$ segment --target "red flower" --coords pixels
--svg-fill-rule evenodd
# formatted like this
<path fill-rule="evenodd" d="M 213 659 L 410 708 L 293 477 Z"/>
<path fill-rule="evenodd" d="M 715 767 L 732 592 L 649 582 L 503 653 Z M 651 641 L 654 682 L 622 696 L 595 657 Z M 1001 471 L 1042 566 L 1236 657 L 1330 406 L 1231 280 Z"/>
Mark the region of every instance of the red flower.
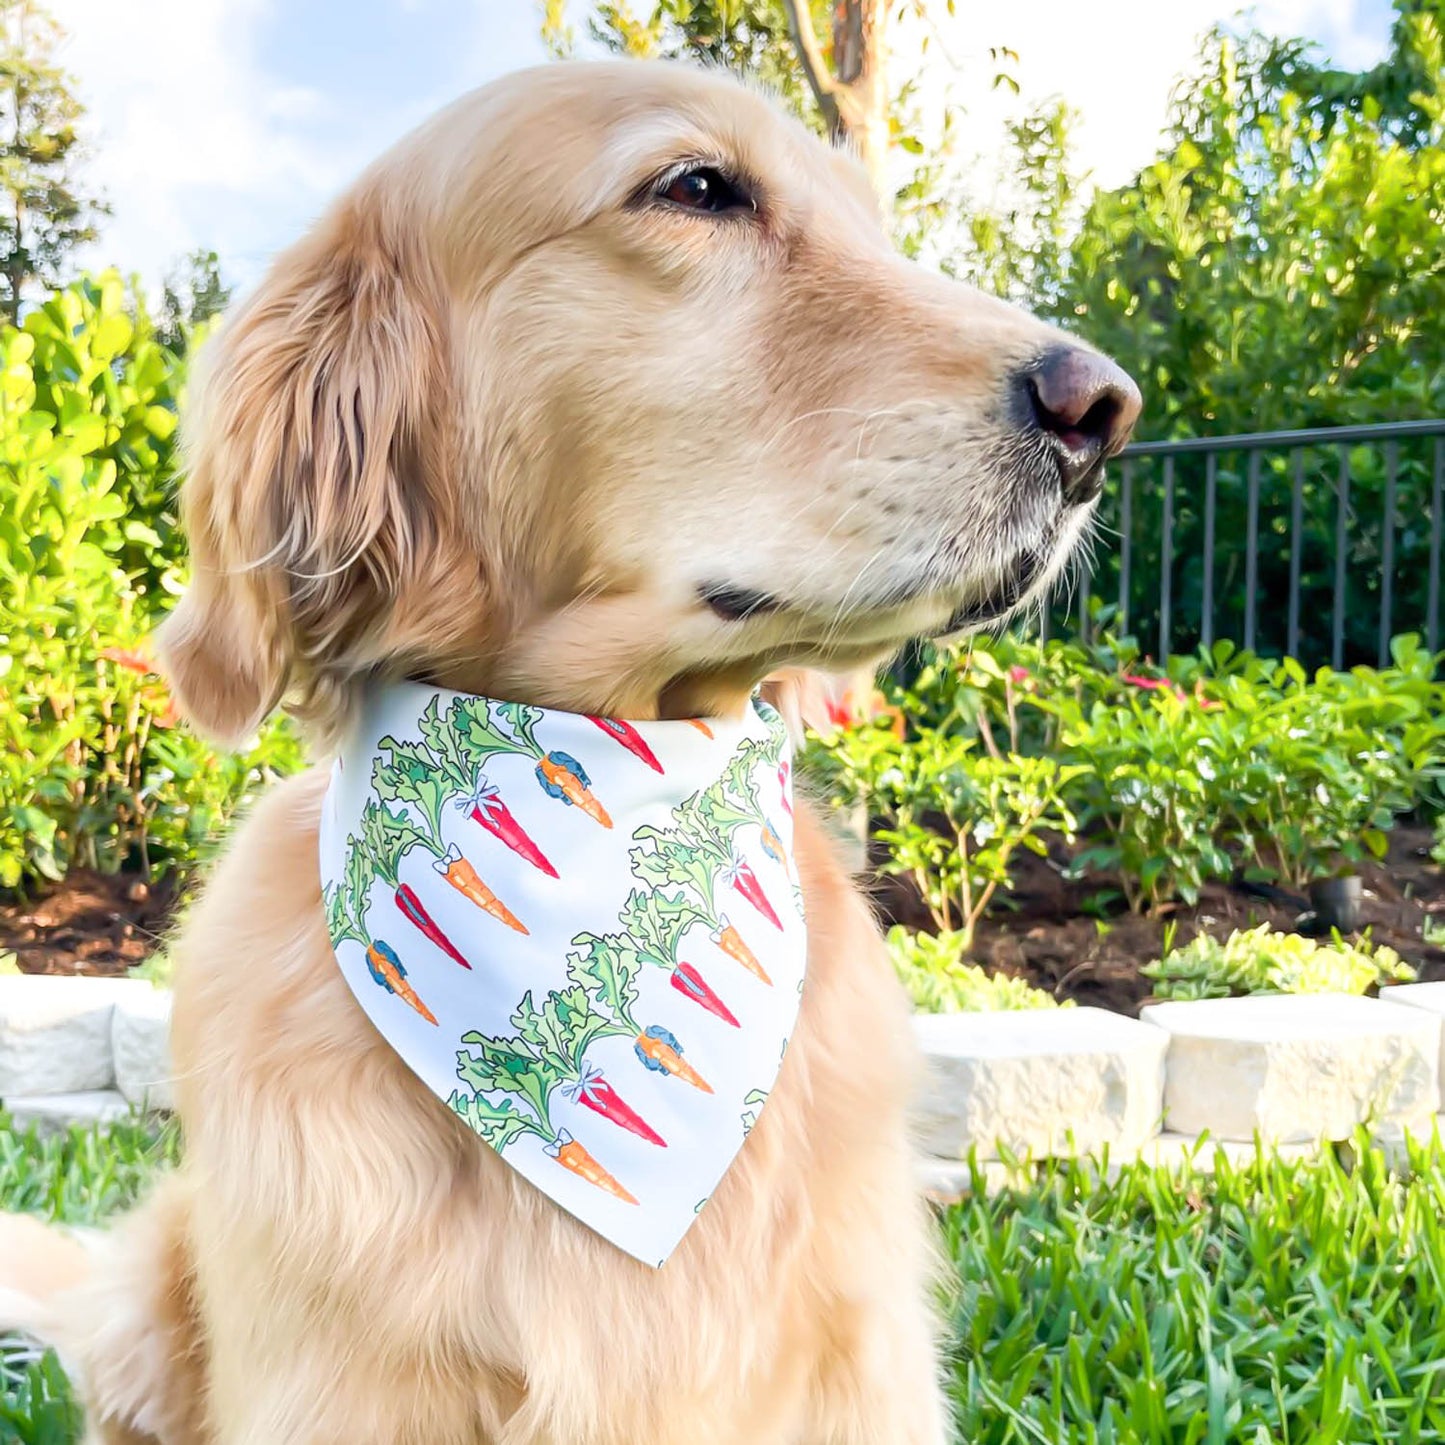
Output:
<path fill-rule="evenodd" d="M 1020 665 L 1014 665 L 1009 670 L 1008 676 L 1011 683 L 1015 685 L 1020 685 L 1028 681 L 1031 676 L 1027 668 Z"/>
<path fill-rule="evenodd" d="M 1170 692 L 1180 700 L 1184 700 L 1186 695 L 1183 689 L 1176 683 L 1169 679 L 1156 679 L 1133 674 L 1122 674 L 1122 680 L 1129 684 L 1145 690 Z"/>
<path fill-rule="evenodd" d="M 100 657 L 113 662 L 130 671 L 142 675 L 150 675 L 156 670 L 149 656 L 139 649 L 128 649 L 117 647 L 109 647 L 101 650 Z"/>

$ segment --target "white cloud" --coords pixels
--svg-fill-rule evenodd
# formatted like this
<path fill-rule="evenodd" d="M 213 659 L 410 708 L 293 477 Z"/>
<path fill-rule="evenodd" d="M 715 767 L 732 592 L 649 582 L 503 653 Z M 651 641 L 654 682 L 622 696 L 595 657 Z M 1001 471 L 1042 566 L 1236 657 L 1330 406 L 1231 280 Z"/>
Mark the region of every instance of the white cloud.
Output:
<path fill-rule="evenodd" d="M 343 178 L 336 157 L 317 152 L 298 136 L 293 122 L 326 106 L 322 94 L 269 80 L 255 53 L 256 30 L 267 12 L 267 0 L 146 0 L 142 20 L 136 7 L 105 0 L 53 0 L 52 11 L 70 34 L 62 56 L 90 113 L 88 130 L 95 152 L 91 172 L 108 196 L 114 212 L 89 263 L 114 261 L 155 281 L 175 258 L 200 245 L 217 245 L 240 280 L 248 280 L 277 244 L 274 214 L 308 215 Z"/>
<path fill-rule="evenodd" d="M 1050 96 L 1061 95 L 1081 116 L 1074 136 L 1077 162 L 1101 186 L 1124 184 L 1154 155 L 1176 83 L 1193 65 L 1203 33 L 1218 22 L 1235 20 L 1235 9 L 1216 0 L 1114 0 L 1106 6 L 1082 6 L 1075 0 L 1034 0 L 1027 6 L 986 11 L 978 6 L 959 6 L 955 19 L 941 21 L 933 38 L 929 92 L 937 97 L 952 71 L 953 92 L 965 99 L 961 127 L 961 154 L 987 156 L 997 148 L 1005 119 Z M 1371 65 L 1381 56 L 1389 21 L 1366 16 L 1361 0 L 1266 0 L 1253 15 L 1267 32 L 1316 38 L 1336 62 L 1351 66 Z M 1018 53 L 1022 97 L 989 88 L 995 67 L 988 58 L 989 47 L 1008 47 Z M 901 71 L 916 64 L 918 34 L 901 28 L 894 56 Z"/>
<path fill-rule="evenodd" d="M 173 260 L 201 244 L 218 248 L 230 274 L 244 286 L 254 281 L 272 254 L 298 234 L 353 172 L 394 137 L 466 86 L 540 58 L 537 10 L 529 0 L 373 0 L 311 0 L 294 12 L 277 0 L 51 0 L 52 10 L 71 35 L 62 56 L 90 113 L 88 128 L 95 152 L 90 172 L 115 208 L 87 264 L 114 262 L 155 282 Z M 1102 184 L 1120 184 L 1152 155 L 1175 79 L 1192 61 L 1199 33 L 1228 13 L 1218 0 L 1113 0 L 1107 7 L 1080 6 L 1076 0 L 1036 0 L 1000 10 L 961 4 L 956 21 L 941 21 L 932 48 L 930 95 L 941 96 L 943 75 L 958 61 L 957 88 L 969 96 L 962 152 L 986 155 L 996 147 L 1003 120 L 1020 104 L 990 90 L 989 45 L 1017 49 L 1026 103 L 1059 92 L 1084 115 L 1077 138 L 1080 159 Z M 314 29 L 346 25 L 353 49 L 382 31 L 388 5 L 417 50 L 397 58 L 383 103 L 347 81 L 346 62 L 324 44 L 316 54 L 342 73 L 280 76 L 275 52 L 303 20 Z M 1319 35 L 1343 64 L 1367 64 L 1377 57 L 1386 24 L 1364 19 L 1366 0 L 1264 0 L 1260 22 L 1282 31 Z M 899 34 L 899 65 L 916 55 L 913 39 Z"/>

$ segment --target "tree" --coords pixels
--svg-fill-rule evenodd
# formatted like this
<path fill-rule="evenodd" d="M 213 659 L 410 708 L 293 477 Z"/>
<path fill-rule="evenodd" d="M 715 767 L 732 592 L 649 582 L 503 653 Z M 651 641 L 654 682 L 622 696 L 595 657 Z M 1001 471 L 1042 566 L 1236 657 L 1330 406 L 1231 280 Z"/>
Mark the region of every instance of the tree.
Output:
<path fill-rule="evenodd" d="M 908 8 L 921 11 L 923 0 L 812 0 L 657 0 L 647 18 L 638 18 L 627 0 L 599 0 L 587 23 L 591 38 L 614 52 L 643 58 L 684 56 L 758 77 L 776 88 L 799 114 L 812 120 L 834 138 L 852 143 L 882 196 L 886 194 L 885 164 L 889 142 L 889 98 L 886 79 L 886 40 L 890 12 Z M 554 53 L 568 53 L 574 40 L 566 22 L 565 0 L 545 0 L 543 33 Z M 820 27 L 819 13 L 831 12 L 831 23 Z M 818 38 L 821 27 L 827 36 L 826 44 Z"/>
<path fill-rule="evenodd" d="M 214 250 L 199 248 L 189 254 L 169 272 L 164 282 L 160 314 L 155 323 L 156 338 L 178 356 L 184 354 L 188 347 L 190 330 L 223 312 L 231 300 L 233 289 L 224 279 L 218 255 Z"/>
<path fill-rule="evenodd" d="M 0 309 L 16 324 L 28 285 L 52 290 L 62 283 L 64 263 L 74 249 L 96 238 L 95 221 L 106 212 L 103 204 L 79 189 L 74 170 L 83 153 L 75 127 L 85 110 L 71 92 L 71 78 L 53 62 L 63 32 L 36 0 L 0 0 L 3 36 L 0 40 L 0 227 L 0 273 L 4 286 Z"/>
<path fill-rule="evenodd" d="M 1256 33 L 1212 32 L 1176 96 L 1171 127 L 1158 157 L 1123 188 L 1095 193 L 1052 275 L 1033 294 L 1037 307 L 1111 353 L 1139 380 L 1147 401 L 1140 435 L 1151 438 L 1217 435 L 1428 418 L 1445 414 L 1445 281 L 1445 61 L 1439 24 L 1410 0 L 1399 0 L 1395 72 L 1337 73 L 1337 100 L 1329 104 L 1280 67 L 1280 54 L 1305 52 Z M 1346 660 L 1374 660 L 1380 612 L 1385 498 L 1393 490 L 1393 618 L 1411 625 L 1426 614 L 1433 477 L 1432 447 L 1400 446 L 1394 480 L 1383 448 L 1360 448 L 1351 454 L 1344 637 Z M 1291 458 L 1278 451 L 1265 456 L 1253 489 L 1247 457 L 1221 455 L 1214 478 L 1220 553 L 1212 576 L 1214 624 L 1219 635 L 1239 635 L 1246 598 L 1243 550 L 1251 489 L 1261 497 L 1258 597 L 1286 597 L 1291 586 Z M 1303 652 L 1314 659 L 1330 654 L 1339 456 L 1334 446 L 1302 455 L 1299 563 Z M 1203 457 L 1178 457 L 1173 464 L 1172 609 L 1176 646 L 1203 614 L 1203 500 L 1210 486 Z M 1151 637 L 1158 614 L 1137 604 L 1159 585 L 1162 470 L 1141 461 L 1133 472 L 1133 628 Z M 1267 650 L 1285 646 L 1285 608 L 1261 608 L 1256 641 Z M 1103 549 L 1094 591 L 1113 595 L 1118 552 Z M 1401 77 L 1411 77 L 1408 109 L 1380 98 L 1401 95 Z"/>

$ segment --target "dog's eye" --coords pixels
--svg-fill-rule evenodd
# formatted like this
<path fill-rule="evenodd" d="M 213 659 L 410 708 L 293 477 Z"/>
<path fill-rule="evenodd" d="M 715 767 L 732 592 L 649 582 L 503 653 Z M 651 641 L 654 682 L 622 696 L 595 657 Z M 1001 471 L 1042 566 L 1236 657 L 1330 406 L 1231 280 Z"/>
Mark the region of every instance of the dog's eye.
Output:
<path fill-rule="evenodd" d="M 667 178 L 657 193 L 660 200 L 683 209 L 715 214 L 739 210 L 755 210 L 753 200 L 737 185 L 716 168 L 697 166 Z"/>

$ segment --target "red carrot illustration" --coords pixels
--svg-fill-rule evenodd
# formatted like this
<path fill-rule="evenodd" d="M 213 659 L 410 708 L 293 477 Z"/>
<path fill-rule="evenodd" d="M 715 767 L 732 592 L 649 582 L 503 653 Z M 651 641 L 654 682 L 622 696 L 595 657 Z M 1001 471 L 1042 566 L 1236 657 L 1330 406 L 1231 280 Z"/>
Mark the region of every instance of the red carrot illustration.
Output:
<path fill-rule="evenodd" d="M 663 773 L 664 769 L 638 730 L 630 724 L 619 719 L 590 716 L 590 720 L 657 773 Z"/>
<path fill-rule="evenodd" d="M 389 762 L 376 761 L 373 766 L 373 785 L 382 801 L 399 801 L 415 807 L 425 820 L 432 839 L 439 843 L 443 836 L 442 821 L 445 804 L 452 803 L 500 841 L 554 879 L 558 873 L 515 818 L 499 794 L 460 744 L 452 728 L 441 718 L 438 699 L 432 699 L 418 722 L 423 742 L 403 742 L 389 736 L 381 739 L 378 747 L 390 753 Z"/>
<path fill-rule="evenodd" d="M 719 1018 L 735 1027 L 740 1027 L 737 1019 L 692 965 L 680 962 L 673 971 L 670 978 L 672 986 Z"/>
<path fill-rule="evenodd" d="M 470 964 L 435 922 L 414 890 L 408 884 L 400 884 L 394 888 L 393 896 L 396 906 L 408 920 L 432 942 L 462 967 L 471 970 Z"/>
<path fill-rule="evenodd" d="M 765 895 L 753 869 L 746 860 L 735 855 L 727 876 L 730 883 L 753 907 L 781 931 L 783 927 L 782 922 Z"/>
<path fill-rule="evenodd" d="M 790 793 L 791 766 L 789 760 L 785 759 L 780 764 L 778 770 L 778 779 L 782 792 L 782 805 L 790 817 L 794 814 Z"/>
<path fill-rule="evenodd" d="M 469 817 L 523 858 L 551 877 L 558 877 L 557 871 L 538 846 L 518 821 L 501 797 L 498 788 L 491 784 L 481 775 L 471 796 L 460 803 Z"/>
<path fill-rule="evenodd" d="M 579 1078 L 564 1087 L 564 1093 L 568 1097 L 653 1144 L 666 1148 L 666 1141 L 634 1110 L 621 1098 L 599 1069 L 586 1065 Z"/>

